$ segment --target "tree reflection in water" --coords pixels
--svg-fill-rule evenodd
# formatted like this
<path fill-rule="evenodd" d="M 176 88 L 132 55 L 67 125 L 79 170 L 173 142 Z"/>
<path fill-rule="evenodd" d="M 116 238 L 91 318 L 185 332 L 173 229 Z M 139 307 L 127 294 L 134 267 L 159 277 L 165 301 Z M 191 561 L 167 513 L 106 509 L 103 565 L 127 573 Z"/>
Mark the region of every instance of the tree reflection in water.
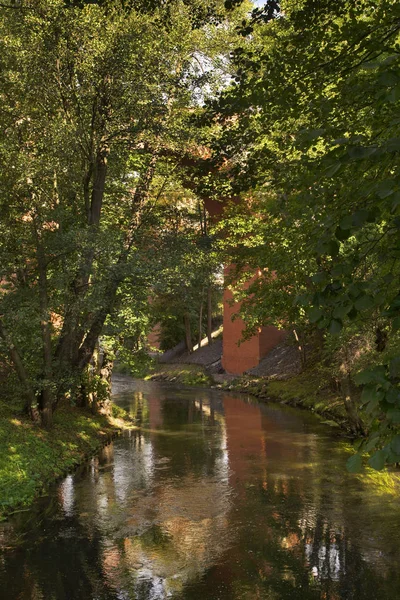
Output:
<path fill-rule="evenodd" d="M 140 429 L 129 432 L 107 448 L 85 468 L 65 479 L 50 499 L 40 502 L 29 518 L 21 516 L 14 524 L 15 536 L 25 531 L 22 542 L 15 548 L 3 550 L 0 568 L 0 596 L 11 600 L 134 599 L 226 600 L 311 598 L 338 599 L 394 598 L 400 593 L 400 582 L 396 567 L 399 556 L 396 539 L 400 524 L 400 508 L 397 500 L 383 500 L 389 508 L 383 515 L 380 495 L 344 471 L 345 456 L 340 443 L 310 415 L 271 406 L 262 406 L 247 399 L 200 390 L 183 391 L 144 382 L 118 400 L 140 422 Z M 3 535 L 5 545 L 12 543 L 12 532 Z"/>

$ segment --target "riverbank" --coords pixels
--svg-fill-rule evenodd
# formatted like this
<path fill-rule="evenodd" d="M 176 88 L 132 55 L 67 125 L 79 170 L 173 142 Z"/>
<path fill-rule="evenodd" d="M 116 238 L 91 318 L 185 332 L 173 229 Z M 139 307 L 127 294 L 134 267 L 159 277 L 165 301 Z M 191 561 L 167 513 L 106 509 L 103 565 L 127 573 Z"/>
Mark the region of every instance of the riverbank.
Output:
<path fill-rule="evenodd" d="M 0 402 L 0 443 L 2 450 L 0 454 L 0 521 L 15 512 L 27 509 L 36 498 L 45 495 L 51 484 L 87 460 L 118 435 L 124 425 L 122 410 L 113 409 L 114 416 L 92 415 L 90 411 L 76 408 L 66 404 L 59 407 L 54 415 L 54 425 L 51 430 L 45 430 L 35 425 L 26 417 L 6 404 Z"/>
<path fill-rule="evenodd" d="M 205 366 L 193 364 L 173 364 L 161 364 L 151 373 L 144 377 L 145 380 L 154 381 L 164 381 L 184 385 L 202 386 L 211 387 L 214 383 L 214 379 Z"/>
<path fill-rule="evenodd" d="M 316 369 L 309 369 L 286 379 L 280 380 L 246 375 L 229 382 L 224 382 L 218 386 L 226 390 L 250 394 L 265 402 L 270 401 L 303 409 L 313 412 L 323 418 L 323 422 L 334 427 L 340 428 L 346 432 L 350 433 L 350 426 L 346 412 L 343 397 L 333 392 L 325 381 L 320 378 Z"/>
<path fill-rule="evenodd" d="M 342 429 L 346 433 L 350 432 L 350 426 L 344 403 L 343 397 L 333 391 L 321 375 L 317 367 L 312 367 L 302 372 L 296 372 L 282 379 L 258 376 L 251 374 L 236 377 L 231 375 L 212 373 L 206 366 L 190 364 L 182 364 L 171 363 L 158 365 L 157 369 L 146 376 L 146 380 L 171 382 L 176 384 L 211 387 L 249 394 L 264 402 L 270 401 L 307 410 L 319 415 L 326 424 Z"/>

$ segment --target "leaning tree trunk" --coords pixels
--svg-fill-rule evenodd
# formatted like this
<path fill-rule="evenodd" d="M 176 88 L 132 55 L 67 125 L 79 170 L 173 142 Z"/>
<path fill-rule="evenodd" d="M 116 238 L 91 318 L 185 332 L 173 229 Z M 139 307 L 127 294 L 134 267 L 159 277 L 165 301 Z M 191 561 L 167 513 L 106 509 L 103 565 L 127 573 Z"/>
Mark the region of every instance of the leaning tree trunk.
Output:
<path fill-rule="evenodd" d="M 131 219 L 118 259 L 110 270 L 110 275 L 103 291 L 103 303 L 92 316 L 91 321 L 85 328 L 77 327 L 78 322 L 75 313 L 79 304 L 78 298 L 72 301 L 72 307 L 68 309 L 71 316 L 70 323 L 64 325 L 57 351 L 57 356 L 62 367 L 79 376 L 84 374 L 92 359 L 95 348 L 107 317 L 114 309 L 118 289 L 124 278 L 124 271 L 123 267 L 127 262 L 135 237 L 135 233 L 139 225 L 138 215 L 140 215 L 148 195 L 148 190 L 153 178 L 158 156 L 156 151 L 154 151 L 135 191 L 131 208 L 132 212 Z M 104 149 L 103 153 L 98 153 L 91 200 L 88 225 L 96 230 L 100 222 L 101 209 L 103 198 L 107 164 L 108 149 Z M 85 292 L 87 287 L 86 282 L 92 266 L 92 255 L 88 252 L 82 264 L 76 281 L 81 284 L 80 289 Z M 79 401 L 84 402 L 87 398 L 87 390 L 82 386 Z"/>
<path fill-rule="evenodd" d="M 70 288 L 70 304 L 66 308 L 63 325 L 56 351 L 56 356 L 63 368 L 70 371 L 71 365 L 78 363 L 78 352 L 85 336 L 85 329 L 79 326 L 79 303 L 81 299 L 87 292 L 95 254 L 95 234 L 99 227 L 104 196 L 107 171 L 107 161 L 110 149 L 104 141 L 97 150 L 95 160 L 89 163 L 88 169 L 84 179 L 84 192 L 85 206 L 87 213 L 87 225 L 92 234 L 90 243 L 83 252 L 81 262 Z M 89 191 L 90 182 L 93 178 L 91 194 Z"/>

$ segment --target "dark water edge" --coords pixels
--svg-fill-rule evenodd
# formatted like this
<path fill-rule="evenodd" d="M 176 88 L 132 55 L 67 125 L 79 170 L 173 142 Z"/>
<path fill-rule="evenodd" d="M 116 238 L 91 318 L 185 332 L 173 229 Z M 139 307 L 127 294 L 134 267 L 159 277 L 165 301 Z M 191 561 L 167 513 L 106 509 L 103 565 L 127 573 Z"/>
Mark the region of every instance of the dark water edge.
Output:
<path fill-rule="evenodd" d="M 214 390 L 174 388 L 170 385 L 126 380 L 113 399 L 138 420 L 139 430 L 127 431 L 88 463 L 57 486 L 48 498 L 41 499 L 30 512 L 18 515 L 0 530 L 0 598 L 10 600 L 160 600 L 166 598 L 178 600 L 328 599 L 400 599 L 400 506 L 398 478 L 376 474 L 363 478 L 345 473 L 348 447 L 314 416 L 298 409 L 261 404 L 250 398 Z"/>

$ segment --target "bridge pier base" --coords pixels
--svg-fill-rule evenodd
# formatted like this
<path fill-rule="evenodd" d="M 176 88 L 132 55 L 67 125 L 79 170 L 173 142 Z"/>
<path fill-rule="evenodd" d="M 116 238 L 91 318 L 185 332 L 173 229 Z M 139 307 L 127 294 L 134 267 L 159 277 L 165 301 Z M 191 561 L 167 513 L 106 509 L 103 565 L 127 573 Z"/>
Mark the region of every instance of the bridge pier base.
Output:
<path fill-rule="evenodd" d="M 229 289 L 225 288 L 224 292 L 223 307 L 223 347 L 222 366 L 227 373 L 240 375 L 252 368 L 258 366 L 260 360 L 266 356 L 285 336 L 285 331 L 269 326 L 260 328 L 257 334 L 253 335 L 250 339 L 241 342 L 245 325 L 244 321 L 239 317 L 234 317 L 240 309 L 240 303 L 236 302 L 232 304 L 233 295 Z M 254 279 L 244 284 L 247 289 Z M 231 268 L 225 267 L 225 277 Z"/>

